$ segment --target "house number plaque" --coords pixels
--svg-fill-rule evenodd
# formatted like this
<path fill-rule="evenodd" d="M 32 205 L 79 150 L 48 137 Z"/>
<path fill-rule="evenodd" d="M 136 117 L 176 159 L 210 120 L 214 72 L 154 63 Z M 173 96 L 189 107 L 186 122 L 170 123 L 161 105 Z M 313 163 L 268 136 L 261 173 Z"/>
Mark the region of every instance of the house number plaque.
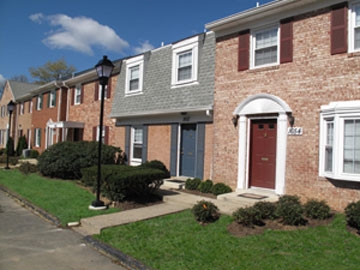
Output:
<path fill-rule="evenodd" d="M 288 130 L 288 135 L 291 136 L 301 136 L 303 133 L 303 128 L 301 127 L 289 127 Z"/>

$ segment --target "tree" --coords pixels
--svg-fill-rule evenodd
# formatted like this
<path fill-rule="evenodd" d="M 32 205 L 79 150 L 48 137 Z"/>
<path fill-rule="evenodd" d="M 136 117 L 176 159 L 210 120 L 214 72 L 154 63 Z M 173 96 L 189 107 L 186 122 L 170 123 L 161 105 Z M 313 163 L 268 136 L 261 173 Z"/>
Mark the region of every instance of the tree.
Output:
<path fill-rule="evenodd" d="M 37 79 L 36 83 L 41 84 L 45 84 L 54 80 L 57 80 L 71 75 L 77 69 L 73 66 L 68 66 L 68 65 L 63 58 L 53 62 L 51 61 L 46 62 L 44 65 L 37 68 L 32 67 L 28 69 L 30 73 L 33 78 Z"/>
<path fill-rule="evenodd" d="M 29 82 L 28 78 L 24 75 L 14 75 L 10 80 L 14 81 L 27 83 Z"/>

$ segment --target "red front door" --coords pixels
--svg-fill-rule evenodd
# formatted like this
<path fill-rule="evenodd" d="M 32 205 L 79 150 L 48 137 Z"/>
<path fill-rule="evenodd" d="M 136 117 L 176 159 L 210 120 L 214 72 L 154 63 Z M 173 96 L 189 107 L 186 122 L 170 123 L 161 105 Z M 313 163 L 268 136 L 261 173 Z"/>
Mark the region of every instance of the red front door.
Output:
<path fill-rule="evenodd" d="M 277 127 L 277 123 L 276 119 L 264 119 L 260 120 L 252 120 L 251 124 L 250 167 L 249 187 L 259 187 L 264 188 L 275 189 L 276 158 L 276 149 Z"/>

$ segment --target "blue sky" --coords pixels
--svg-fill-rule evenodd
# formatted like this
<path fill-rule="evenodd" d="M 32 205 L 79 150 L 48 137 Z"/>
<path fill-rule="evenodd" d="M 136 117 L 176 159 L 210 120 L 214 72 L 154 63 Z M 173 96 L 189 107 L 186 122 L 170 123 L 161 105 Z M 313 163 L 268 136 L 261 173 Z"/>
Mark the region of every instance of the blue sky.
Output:
<path fill-rule="evenodd" d="M 179 1 L 165 0 L 102 0 L 60 0 L 56 1 L 46 0 L 0 0 L 0 80 L 10 79 L 14 76 L 25 75 L 31 83 L 32 79 L 29 73 L 29 68 L 42 66 L 48 61 L 54 61 L 64 58 L 67 63 L 74 66 L 79 72 L 93 67 L 104 55 L 108 55 L 109 59 L 115 60 L 150 49 L 160 47 L 162 42 L 168 44 L 204 31 L 204 25 L 215 20 L 255 7 L 257 2 L 264 4 L 270 0 L 183 0 Z"/>

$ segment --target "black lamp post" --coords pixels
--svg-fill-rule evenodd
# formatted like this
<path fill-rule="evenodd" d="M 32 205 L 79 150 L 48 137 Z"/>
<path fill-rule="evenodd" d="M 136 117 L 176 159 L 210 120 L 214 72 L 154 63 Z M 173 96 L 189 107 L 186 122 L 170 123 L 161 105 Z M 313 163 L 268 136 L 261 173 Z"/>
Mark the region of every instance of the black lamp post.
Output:
<path fill-rule="evenodd" d="M 10 148 L 9 150 L 10 145 L 9 144 L 11 128 L 11 118 L 12 114 L 15 109 L 16 104 L 11 100 L 7 105 L 7 109 L 9 114 L 8 134 L 7 139 L 7 161 L 5 169 L 10 169 L 9 164 L 9 156 Z"/>
<path fill-rule="evenodd" d="M 109 60 L 108 60 L 107 56 L 103 56 L 103 59 L 99 61 L 95 67 L 99 80 L 101 87 L 101 97 L 100 116 L 99 123 L 98 146 L 98 162 L 97 179 L 96 200 L 91 203 L 90 209 L 104 209 L 105 207 L 104 202 L 100 200 L 101 172 L 101 154 L 102 140 L 103 122 L 104 100 L 104 92 L 105 88 L 108 83 L 108 80 L 111 75 L 112 71 L 114 67 L 113 63 Z"/>

